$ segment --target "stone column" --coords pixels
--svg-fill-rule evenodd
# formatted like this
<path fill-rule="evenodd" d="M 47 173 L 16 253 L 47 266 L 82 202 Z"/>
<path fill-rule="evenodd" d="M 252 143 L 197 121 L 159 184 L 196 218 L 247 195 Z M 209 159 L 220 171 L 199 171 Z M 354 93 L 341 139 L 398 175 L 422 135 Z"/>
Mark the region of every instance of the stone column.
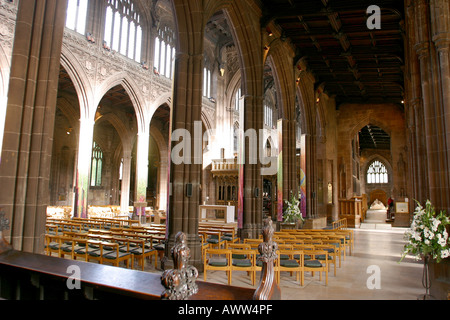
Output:
<path fill-rule="evenodd" d="M 203 155 L 202 150 L 201 110 L 202 106 L 202 79 L 203 55 L 178 52 L 175 60 L 174 95 L 173 100 L 171 129 L 172 135 L 176 130 L 184 135 L 182 138 L 170 136 L 169 149 L 171 153 L 170 180 L 172 191 L 169 195 L 167 239 L 165 256 L 163 263 L 163 268 L 170 268 L 170 248 L 173 247 L 175 235 L 179 232 L 185 233 L 188 245 L 191 250 L 191 264 L 202 270 L 201 243 L 198 233 L 198 211 L 201 188 L 201 175 Z M 173 150 L 179 150 L 180 146 L 185 147 L 182 154 Z M 172 161 L 173 157 L 183 161 Z M 180 155 L 185 158 L 180 159 Z"/>
<path fill-rule="evenodd" d="M 443 125 L 442 132 L 439 132 L 441 153 L 440 158 L 440 171 L 442 187 L 441 186 L 442 200 L 441 207 L 449 212 L 450 208 L 450 201 L 449 197 L 450 191 L 450 3 L 446 0 L 430 0 L 431 14 L 431 23 L 432 39 L 436 52 L 437 59 L 436 64 L 438 79 L 436 86 L 440 96 L 440 105 L 438 117 L 442 119 Z"/>
<path fill-rule="evenodd" d="M 421 97 L 421 88 L 420 67 L 416 51 L 414 48 L 415 40 L 414 6 L 408 5 L 406 8 L 406 31 L 408 36 L 405 42 L 406 54 L 406 75 L 405 110 L 407 118 L 407 122 L 409 139 L 409 164 L 411 180 L 412 184 L 411 189 L 412 194 L 409 196 L 413 199 L 423 202 L 428 198 L 428 181 L 426 178 L 427 167 L 425 147 L 424 133 L 423 105 Z"/>
<path fill-rule="evenodd" d="M 131 150 L 124 150 L 122 170 L 122 174 L 121 197 L 121 203 L 120 201 L 121 209 L 121 214 L 129 214 L 130 199 L 131 177 L 131 165 L 132 161 Z"/>
<path fill-rule="evenodd" d="M 16 250 L 39 253 L 43 252 L 46 215 L 46 208 L 49 202 L 49 184 L 55 114 L 62 42 L 67 5 L 67 1 L 55 0 L 20 0 L 18 10 L 12 59 L 7 111 L 5 124 L 2 160 L 0 167 L 0 204 L 11 223 L 9 233 L 5 235 Z"/>
<path fill-rule="evenodd" d="M 261 134 L 263 126 L 263 97 L 257 97 L 245 95 L 243 107 L 240 111 L 240 121 L 244 126 L 240 131 L 241 135 L 239 156 L 242 157 L 239 161 L 240 165 L 239 176 L 239 197 L 238 206 L 239 214 L 242 220 L 239 222 L 240 238 L 254 238 L 260 235 L 262 224 L 262 206 L 263 176 L 261 170 L 262 166 L 258 156 L 258 152 L 264 152 L 264 146 L 258 146 L 259 134 Z M 251 138 L 247 139 L 244 138 L 244 133 L 251 135 L 253 131 L 256 141 Z"/>
<path fill-rule="evenodd" d="M 89 207 L 88 197 L 90 185 L 90 172 L 92 160 L 92 154 L 93 138 L 95 122 L 89 119 L 80 119 L 80 127 L 78 147 L 77 166 L 75 184 L 75 195 L 73 211 L 75 217 L 86 218 L 88 217 L 88 205 Z"/>
<path fill-rule="evenodd" d="M 419 60 L 422 89 L 422 95 L 424 115 L 424 132 L 426 144 L 427 164 L 427 177 L 429 181 L 429 193 L 430 199 L 437 209 L 449 209 L 449 200 L 448 195 L 450 191 L 448 186 L 449 182 L 448 155 L 446 143 L 444 109 L 442 91 L 447 89 L 441 88 L 439 76 L 440 69 L 445 66 L 445 62 L 448 58 L 442 58 L 444 62 L 444 66 L 440 65 L 436 58 L 436 49 L 430 37 L 432 27 L 430 24 L 430 11 L 432 11 L 427 1 L 423 0 L 414 1 L 415 9 L 415 19 L 416 41 L 415 48 Z M 435 36 L 435 41 L 439 38 Z"/>
<path fill-rule="evenodd" d="M 149 132 L 143 131 L 138 133 L 136 163 L 136 186 L 134 204 L 134 213 L 139 216 L 140 219 L 142 215 L 145 215 L 145 208 L 147 205 L 147 195 L 148 175 L 148 171 L 149 143 Z"/>
<path fill-rule="evenodd" d="M 278 220 L 281 221 L 284 201 L 286 200 L 290 201 L 291 191 L 295 197 L 298 198 L 298 189 L 296 161 L 296 122 L 294 121 L 284 119 L 278 121 L 279 139 L 279 146 L 280 150 L 279 155 L 278 175 L 278 184 L 282 189 L 277 191 L 280 197 L 277 198 L 278 202 L 278 210 L 282 210 L 278 212 Z"/>

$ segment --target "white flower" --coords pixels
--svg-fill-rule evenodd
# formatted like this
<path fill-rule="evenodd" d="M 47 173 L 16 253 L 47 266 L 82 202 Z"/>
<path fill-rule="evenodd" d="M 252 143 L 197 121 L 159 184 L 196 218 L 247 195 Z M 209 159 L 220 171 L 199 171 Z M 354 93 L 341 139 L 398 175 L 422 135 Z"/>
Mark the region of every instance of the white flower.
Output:
<path fill-rule="evenodd" d="M 445 248 L 446 242 L 444 238 L 438 238 L 439 240 L 438 239 L 438 244 L 442 246 L 443 248 L 444 246 Z"/>
<path fill-rule="evenodd" d="M 444 259 L 450 256 L 450 250 L 448 249 L 444 250 L 441 252 L 441 258 Z"/>
<path fill-rule="evenodd" d="M 427 239 L 426 238 L 424 242 L 426 245 L 430 245 L 430 241 Z"/>

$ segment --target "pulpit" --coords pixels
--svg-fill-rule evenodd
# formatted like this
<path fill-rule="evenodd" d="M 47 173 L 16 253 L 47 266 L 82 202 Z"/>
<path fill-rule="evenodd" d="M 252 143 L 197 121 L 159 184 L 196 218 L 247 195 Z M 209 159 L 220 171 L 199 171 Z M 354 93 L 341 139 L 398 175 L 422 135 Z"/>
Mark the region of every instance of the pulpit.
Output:
<path fill-rule="evenodd" d="M 348 200 L 343 199 L 339 200 L 339 215 L 340 219 L 347 219 L 348 227 L 352 228 L 359 227 L 361 223 L 362 209 L 362 197 L 354 197 Z"/>

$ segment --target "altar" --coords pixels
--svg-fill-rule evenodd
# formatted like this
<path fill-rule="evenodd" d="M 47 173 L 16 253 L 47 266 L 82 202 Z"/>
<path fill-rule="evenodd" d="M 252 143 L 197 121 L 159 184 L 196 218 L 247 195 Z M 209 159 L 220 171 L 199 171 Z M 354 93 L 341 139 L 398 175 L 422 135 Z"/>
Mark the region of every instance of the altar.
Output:
<path fill-rule="evenodd" d="M 199 222 L 220 221 L 226 223 L 235 223 L 235 206 L 213 205 L 199 205 Z M 208 214 L 208 211 L 214 211 L 214 214 Z"/>

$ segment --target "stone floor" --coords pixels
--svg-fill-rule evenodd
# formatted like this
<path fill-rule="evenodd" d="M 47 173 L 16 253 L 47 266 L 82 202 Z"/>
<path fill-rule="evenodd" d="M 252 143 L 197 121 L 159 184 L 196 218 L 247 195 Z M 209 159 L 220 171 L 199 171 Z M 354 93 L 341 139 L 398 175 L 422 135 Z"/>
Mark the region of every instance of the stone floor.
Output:
<path fill-rule="evenodd" d="M 282 295 L 282 300 L 415 300 L 424 293 L 421 281 L 422 277 L 422 264 L 407 256 L 401 263 L 399 263 L 404 243 L 404 234 L 406 230 L 402 228 L 382 229 L 359 229 L 355 229 L 355 246 L 353 254 L 342 261 L 342 267 L 337 269 L 337 276 L 330 272 L 327 287 L 323 279 L 320 283 L 318 273 L 313 279 L 310 273 L 305 274 L 305 282 L 303 287 L 295 280 L 295 276 L 291 277 L 289 273 L 282 273 L 280 287 Z M 252 287 L 249 277 L 246 272 L 233 272 L 232 286 Z M 219 271 L 207 271 L 207 281 L 216 283 L 227 284 L 227 278 L 225 272 Z M 369 289 L 374 283 L 379 283 L 379 288 Z M 375 275 L 379 275 L 378 282 L 374 280 Z M 203 280 L 203 272 L 199 276 L 199 280 Z M 151 273 L 157 271 L 149 269 Z M 256 277 L 259 281 L 259 272 Z"/>

